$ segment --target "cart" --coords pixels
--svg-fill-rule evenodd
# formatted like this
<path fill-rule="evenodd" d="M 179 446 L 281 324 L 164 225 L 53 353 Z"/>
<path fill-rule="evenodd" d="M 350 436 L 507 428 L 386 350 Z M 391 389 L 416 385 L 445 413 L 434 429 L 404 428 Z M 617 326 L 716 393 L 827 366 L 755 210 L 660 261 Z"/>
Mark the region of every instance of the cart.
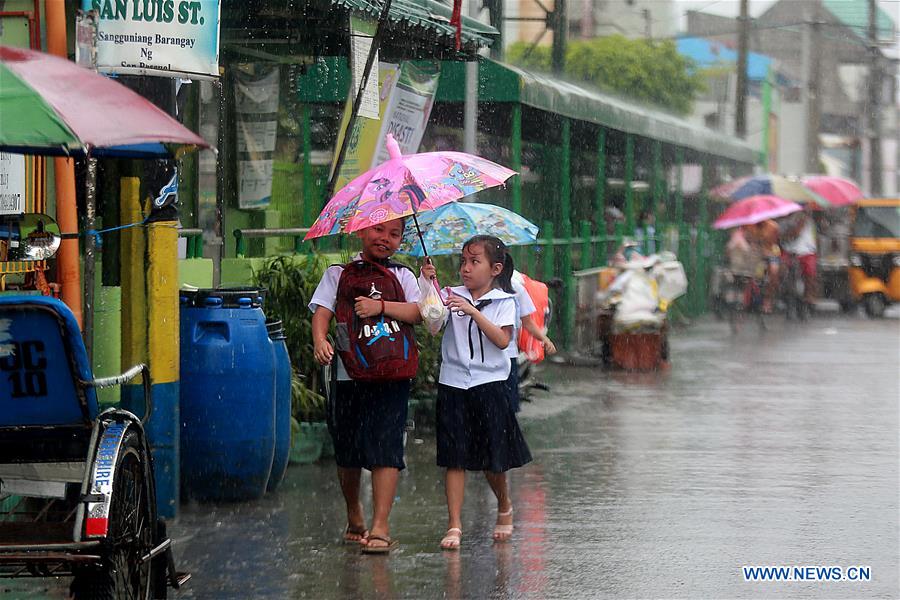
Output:
<path fill-rule="evenodd" d="M 0 577 L 42 577 L 73 576 L 71 588 L 73 598 L 165 598 L 168 586 L 178 588 L 191 576 L 175 572 L 171 542 L 157 513 L 152 459 L 141 419 L 126 410 L 111 408 L 99 414 L 95 389 L 120 385 L 142 375 L 145 404 L 144 421 L 150 417 L 152 407 L 148 367 L 138 364 L 119 376 L 93 379 L 79 328 L 72 312 L 57 299 L 37 296 L 0 296 Z"/>

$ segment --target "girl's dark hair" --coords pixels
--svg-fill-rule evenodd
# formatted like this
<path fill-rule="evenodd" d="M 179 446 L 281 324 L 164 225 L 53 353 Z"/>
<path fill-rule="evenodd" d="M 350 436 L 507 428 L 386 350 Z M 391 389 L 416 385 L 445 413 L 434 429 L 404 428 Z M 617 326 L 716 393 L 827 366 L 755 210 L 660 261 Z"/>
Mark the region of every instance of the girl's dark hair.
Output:
<path fill-rule="evenodd" d="M 491 264 L 499 263 L 503 265 L 501 273 L 495 278 L 494 282 L 495 286 L 508 293 L 514 293 L 512 285 L 512 277 L 514 269 L 513 259 L 506 246 L 500 239 L 494 236 L 484 235 L 475 235 L 464 243 L 463 250 L 474 244 L 481 245 L 487 258 Z"/>

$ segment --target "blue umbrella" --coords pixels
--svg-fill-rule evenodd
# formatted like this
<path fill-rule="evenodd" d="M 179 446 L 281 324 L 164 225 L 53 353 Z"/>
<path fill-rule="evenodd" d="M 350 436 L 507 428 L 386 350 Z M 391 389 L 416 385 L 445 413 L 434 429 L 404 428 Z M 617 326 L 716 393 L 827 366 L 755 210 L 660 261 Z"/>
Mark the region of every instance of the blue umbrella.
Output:
<path fill-rule="evenodd" d="M 423 233 L 423 241 L 430 255 L 454 254 L 460 252 L 465 241 L 476 235 L 492 235 L 497 237 L 507 245 L 519 245 L 530 244 L 536 241 L 539 227 L 517 214 L 507 209 L 489 204 L 465 202 L 456 202 L 444 205 L 432 211 L 421 212 L 417 215 L 420 228 Z M 414 227 L 407 227 L 399 251 L 406 254 L 419 257 L 424 256 L 423 249 Z"/>

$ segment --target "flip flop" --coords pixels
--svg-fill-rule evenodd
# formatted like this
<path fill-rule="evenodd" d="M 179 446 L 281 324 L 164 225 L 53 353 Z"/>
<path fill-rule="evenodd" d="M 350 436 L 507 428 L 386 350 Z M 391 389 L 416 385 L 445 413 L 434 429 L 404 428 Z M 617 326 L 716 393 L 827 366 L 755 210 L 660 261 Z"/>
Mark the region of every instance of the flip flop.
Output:
<path fill-rule="evenodd" d="M 442 550 L 456 551 L 460 549 L 462 532 L 460 528 L 449 528 L 446 533 L 445 536 L 441 539 L 440 544 Z"/>
<path fill-rule="evenodd" d="M 513 532 L 514 528 L 513 524 L 504 525 L 496 524 L 493 533 L 493 539 L 495 543 L 503 543 L 509 541 Z M 502 513 L 498 512 L 498 517 L 503 517 L 510 516 L 514 513 L 511 507 L 508 511 Z M 504 536 L 502 538 L 497 536 Z"/>
<path fill-rule="evenodd" d="M 377 540 L 384 542 L 387 545 L 381 546 L 372 546 L 368 543 L 361 548 L 361 552 L 365 554 L 388 554 L 398 546 L 399 542 L 388 537 L 377 535 L 368 535 L 368 541 Z"/>
<path fill-rule="evenodd" d="M 362 544 L 364 545 L 369 535 L 368 529 L 361 529 L 352 528 L 348 525 L 343 535 L 343 542 L 346 544 Z M 354 539 L 347 537 L 351 535 L 360 536 L 360 539 Z"/>

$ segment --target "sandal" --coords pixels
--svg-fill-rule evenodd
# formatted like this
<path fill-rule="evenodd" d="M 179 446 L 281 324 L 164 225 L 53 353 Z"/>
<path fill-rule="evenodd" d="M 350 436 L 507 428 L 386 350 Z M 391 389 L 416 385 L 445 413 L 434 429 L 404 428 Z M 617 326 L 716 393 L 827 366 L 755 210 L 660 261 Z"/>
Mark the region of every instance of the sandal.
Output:
<path fill-rule="evenodd" d="M 510 539 L 514 529 L 513 524 L 502 525 L 500 524 L 496 524 L 493 533 L 493 540 L 496 542 L 505 542 Z M 513 509 L 511 508 L 507 511 L 502 513 L 498 512 L 497 517 L 505 517 L 513 515 Z"/>
<path fill-rule="evenodd" d="M 393 549 L 397 547 L 399 542 L 389 537 L 372 534 L 368 536 L 368 542 L 361 547 L 361 552 L 365 554 L 389 554 Z M 371 540 L 376 540 L 386 543 L 384 545 L 371 546 Z"/>
<path fill-rule="evenodd" d="M 343 542 L 346 544 L 365 544 L 369 535 L 369 531 L 364 528 L 361 529 L 352 527 L 348 525 L 343 535 Z"/>
<path fill-rule="evenodd" d="M 460 528 L 449 528 L 440 542 L 440 546 L 442 550 L 459 550 L 461 541 L 462 532 Z"/>

